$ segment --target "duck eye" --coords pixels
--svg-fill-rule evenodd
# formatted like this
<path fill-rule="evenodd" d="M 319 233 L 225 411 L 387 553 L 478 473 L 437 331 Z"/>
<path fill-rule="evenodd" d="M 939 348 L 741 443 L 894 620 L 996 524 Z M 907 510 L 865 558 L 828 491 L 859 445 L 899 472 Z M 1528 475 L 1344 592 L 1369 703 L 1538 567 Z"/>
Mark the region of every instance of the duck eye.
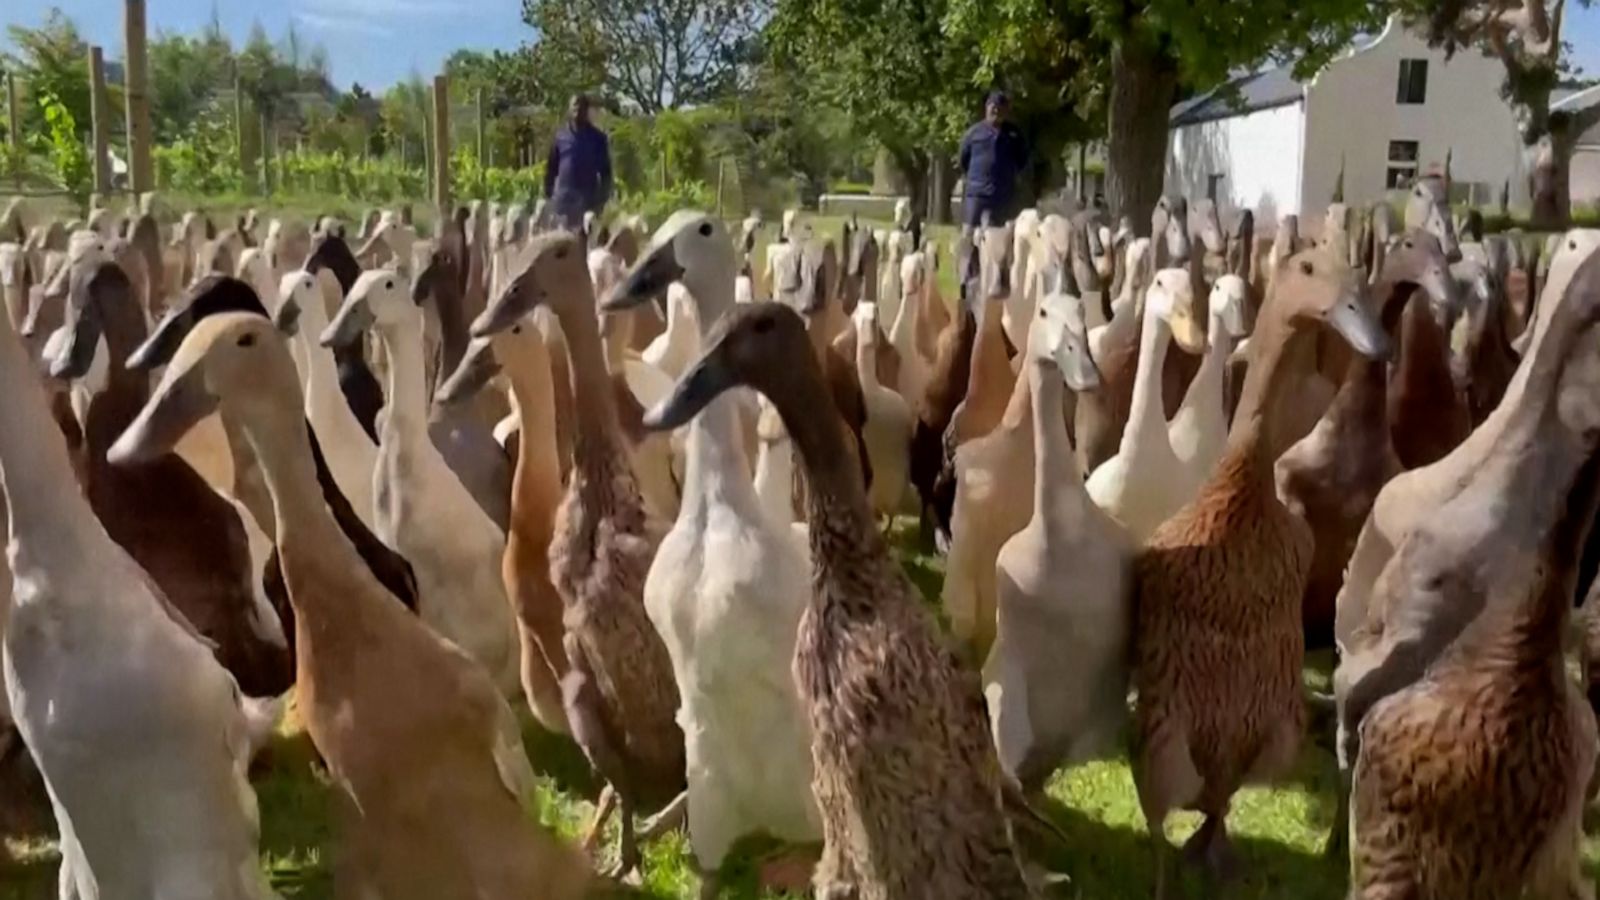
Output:
<path fill-rule="evenodd" d="M 567 255 L 567 247 L 561 247 L 556 250 L 554 254 L 555 258 L 559 260 L 561 259 L 565 259 Z"/>
<path fill-rule="evenodd" d="M 1308 276 L 1314 274 L 1314 265 L 1309 261 L 1302 261 L 1301 266 L 1302 273 Z"/>
<path fill-rule="evenodd" d="M 704 222 L 698 228 L 700 235 L 707 237 L 711 236 L 714 228 L 710 222 Z"/>
<path fill-rule="evenodd" d="M 394 285 L 393 281 L 394 280 L 390 279 L 385 281 L 385 288 L 393 290 Z"/>
<path fill-rule="evenodd" d="M 514 325 L 510 332 L 514 335 L 520 335 L 522 332 L 522 325 Z"/>
<path fill-rule="evenodd" d="M 775 324 L 775 320 L 769 317 L 758 319 L 754 327 L 755 333 L 762 334 L 770 333 L 773 329 Z"/>
<path fill-rule="evenodd" d="M 254 347 L 256 340 L 254 333 L 247 333 L 238 338 L 236 343 L 238 347 L 245 348 Z"/>

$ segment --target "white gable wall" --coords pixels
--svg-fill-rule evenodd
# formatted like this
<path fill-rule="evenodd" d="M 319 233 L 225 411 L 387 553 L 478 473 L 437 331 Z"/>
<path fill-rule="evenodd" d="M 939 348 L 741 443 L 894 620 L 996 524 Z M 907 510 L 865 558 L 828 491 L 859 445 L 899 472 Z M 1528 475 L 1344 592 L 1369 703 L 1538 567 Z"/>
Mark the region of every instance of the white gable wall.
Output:
<path fill-rule="evenodd" d="M 1298 210 L 1301 204 L 1302 170 L 1303 103 L 1297 101 L 1289 104 L 1175 128 L 1170 135 L 1165 178 L 1165 193 L 1180 194 L 1192 200 L 1207 198 L 1211 175 L 1221 175 L 1216 198 L 1221 210 L 1252 208 L 1258 222 L 1276 221 L 1282 214 Z"/>
<path fill-rule="evenodd" d="M 1447 63 L 1442 52 L 1428 48 L 1425 42 L 1392 20 L 1378 40 L 1335 61 L 1306 87 L 1305 157 L 1302 169 L 1302 220 L 1319 220 L 1331 197 L 1343 159 L 1345 166 L 1345 199 L 1350 204 L 1370 204 L 1384 197 L 1390 141 L 1417 141 L 1420 174 L 1441 171 L 1447 152 L 1452 152 L 1452 176 L 1458 184 L 1479 183 L 1479 202 L 1497 201 L 1503 181 L 1511 178 L 1513 206 L 1527 204 L 1525 168 L 1513 110 L 1498 95 L 1503 73 L 1502 64 L 1475 51 L 1463 50 Z M 1396 100 L 1401 59 L 1428 59 L 1426 99 L 1422 105 L 1401 105 Z"/>

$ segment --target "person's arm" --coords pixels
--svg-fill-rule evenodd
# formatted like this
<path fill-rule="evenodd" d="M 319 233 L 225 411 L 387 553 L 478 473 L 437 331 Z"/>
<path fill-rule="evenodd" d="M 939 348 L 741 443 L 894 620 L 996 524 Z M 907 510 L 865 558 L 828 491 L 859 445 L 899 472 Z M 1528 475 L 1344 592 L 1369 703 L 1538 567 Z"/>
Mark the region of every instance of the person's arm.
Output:
<path fill-rule="evenodd" d="M 546 165 L 546 170 L 544 178 L 544 195 L 547 200 L 552 199 L 560 163 L 559 134 L 552 139 Z"/>
<path fill-rule="evenodd" d="M 612 196 L 614 186 L 612 164 L 609 149 L 609 140 L 605 133 L 600 133 L 600 156 L 598 163 L 599 184 L 595 204 L 597 211 L 602 210 L 608 203 Z"/>
<path fill-rule="evenodd" d="M 963 176 L 968 176 L 971 157 L 972 132 L 970 130 L 963 138 L 961 142 L 959 154 L 959 169 Z"/>

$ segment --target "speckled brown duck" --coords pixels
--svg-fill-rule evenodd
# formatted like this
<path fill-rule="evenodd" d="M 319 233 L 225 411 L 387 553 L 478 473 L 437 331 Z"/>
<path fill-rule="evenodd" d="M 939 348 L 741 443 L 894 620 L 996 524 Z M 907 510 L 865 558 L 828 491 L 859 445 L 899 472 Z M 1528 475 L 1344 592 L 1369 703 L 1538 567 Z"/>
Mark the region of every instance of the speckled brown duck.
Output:
<path fill-rule="evenodd" d="M 1314 340 L 1319 322 L 1335 328 L 1366 356 L 1384 356 L 1389 342 L 1364 300 L 1362 279 L 1343 258 L 1322 249 L 1310 249 L 1280 262 L 1252 339 L 1249 373 L 1223 458 L 1195 500 L 1157 529 L 1136 564 L 1136 616 L 1134 650 L 1136 786 L 1157 855 L 1157 897 L 1165 896 L 1166 818 L 1175 809 L 1197 809 L 1207 818 L 1186 849 L 1215 871 L 1229 867 L 1231 852 L 1224 823 L 1233 795 L 1244 783 L 1280 775 L 1295 758 L 1304 728 L 1300 602 L 1312 557 L 1311 529 L 1278 501 L 1272 475 L 1285 408 L 1298 401 L 1294 345 Z"/>
<path fill-rule="evenodd" d="M 1420 679 L 1378 701 L 1361 722 L 1352 804 L 1352 899 L 1592 898 L 1594 887 L 1581 870 L 1582 814 L 1596 755 L 1595 718 L 1566 672 L 1563 649 L 1578 555 L 1600 499 L 1600 352 L 1600 259 L 1583 264 L 1532 363 L 1527 387 L 1503 432 L 1462 490 L 1406 538 L 1381 578 L 1411 611 L 1452 619 L 1461 636 L 1438 635 L 1435 661 L 1412 657 Z"/>
<path fill-rule="evenodd" d="M 1312 433 L 1287 450 L 1275 465 L 1278 494 L 1289 509 L 1310 524 L 1316 545 L 1301 605 L 1308 647 L 1331 647 L 1334 635 L 1335 601 L 1359 533 L 1382 486 L 1402 470 L 1392 444 L 1386 416 L 1388 364 L 1353 354 L 1339 393 Z M 1442 302 L 1447 286 L 1448 264 L 1436 240 L 1419 241 L 1408 235 L 1388 252 L 1380 278 L 1369 290 L 1387 332 L 1392 335 L 1403 311 L 1421 289 L 1429 294 L 1415 302 Z"/>
<path fill-rule="evenodd" d="M 674 393 L 648 416 L 652 428 L 680 427 L 725 390 L 744 385 L 765 394 L 778 409 L 806 467 L 814 594 L 800 625 L 794 668 L 813 731 L 814 789 L 823 815 L 826 844 L 814 879 L 818 898 L 1000 900 L 1029 896 L 1001 804 L 1001 778 L 976 674 L 960 666 L 881 536 L 841 426 L 834 417 L 814 415 L 829 399 L 801 318 L 778 304 L 757 304 L 736 308 L 708 339 L 708 350 L 679 381 Z"/>
<path fill-rule="evenodd" d="M 577 413 L 572 468 L 549 547 L 550 577 L 564 605 L 565 647 L 570 669 L 563 681 L 563 696 L 571 732 L 620 805 L 621 835 L 618 875 L 637 867 L 639 860 L 633 821 L 635 811 L 649 811 L 677 797 L 685 787 L 685 741 L 676 720 L 679 698 L 670 658 L 643 605 L 643 586 L 664 528 L 647 517 L 618 420 L 612 380 L 606 369 L 597 311 L 581 241 L 570 232 L 556 231 L 536 237 L 524 251 L 520 269 L 472 326 L 473 337 L 484 338 L 516 326 L 538 307 L 548 307 L 559 320 L 570 359 Z"/>

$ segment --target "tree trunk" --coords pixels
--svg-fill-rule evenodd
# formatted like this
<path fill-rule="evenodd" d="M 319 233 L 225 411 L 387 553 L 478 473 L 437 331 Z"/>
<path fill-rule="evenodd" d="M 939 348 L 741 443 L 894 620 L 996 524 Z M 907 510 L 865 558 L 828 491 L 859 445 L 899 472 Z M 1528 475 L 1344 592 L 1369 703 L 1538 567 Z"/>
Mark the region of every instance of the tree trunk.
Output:
<path fill-rule="evenodd" d="M 952 206 L 951 199 L 952 191 L 951 176 L 953 168 L 948 157 L 938 151 L 932 156 L 930 184 L 930 220 L 938 224 L 949 224 L 952 220 Z"/>
<path fill-rule="evenodd" d="M 1171 59 L 1132 35 L 1119 43 L 1113 50 L 1109 114 L 1108 166 L 1106 196 L 1113 215 L 1128 217 L 1136 234 L 1149 235 L 1151 213 L 1162 192 L 1168 132 L 1168 112 L 1175 94 L 1176 78 Z"/>
<path fill-rule="evenodd" d="M 1575 113 L 1559 112 L 1547 116 L 1547 132 L 1528 148 L 1531 163 L 1529 167 L 1529 186 L 1532 203 L 1531 222 L 1536 229 L 1564 229 L 1570 224 L 1571 210 L 1570 166 L 1578 138 L 1600 120 L 1600 107 L 1591 107 Z"/>
<path fill-rule="evenodd" d="M 926 222 L 928 214 L 928 202 L 929 167 L 927 157 L 920 152 L 912 151 L 891 151 L 894 163 L 903 178 L 914 218 Z"/>

